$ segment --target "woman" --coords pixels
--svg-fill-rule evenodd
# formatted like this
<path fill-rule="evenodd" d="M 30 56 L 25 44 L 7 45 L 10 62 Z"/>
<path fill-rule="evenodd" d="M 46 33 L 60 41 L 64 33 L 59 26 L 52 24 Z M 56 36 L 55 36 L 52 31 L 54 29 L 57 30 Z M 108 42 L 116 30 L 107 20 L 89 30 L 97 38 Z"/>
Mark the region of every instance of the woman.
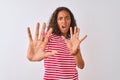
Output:
<path fill-rule="evenodd" d="M 40 61 L 44 59 L 44 63 L 45 71 L 44 80 L 78 80 L 78 73 L 76 69 L 76 65 L 81 69 L 85 68 L 84 67 L 84 61 L 81 54 L 80 47 L 79 47 L 81 43 L 87 36 L 86 34 L 83 38 L 79 38 L 80 29 L 76 27 L 76 22 L 72 13 L 68 8 L 64 7 L 58 7 L 53 13 L 50 20 L 48 27 L 48 31 L 45 33 L 46 24 L 44 23 L 39 37 L 39 23 L 37 23 L 35 35 L 35 40 L 32 39 L 32 35 L 31 34 L 29 26 L 27 30 L 28 31 L 28 35 L 29 39 L 30 42 L 28 47 L 27 58 L 31 61 Z"/>

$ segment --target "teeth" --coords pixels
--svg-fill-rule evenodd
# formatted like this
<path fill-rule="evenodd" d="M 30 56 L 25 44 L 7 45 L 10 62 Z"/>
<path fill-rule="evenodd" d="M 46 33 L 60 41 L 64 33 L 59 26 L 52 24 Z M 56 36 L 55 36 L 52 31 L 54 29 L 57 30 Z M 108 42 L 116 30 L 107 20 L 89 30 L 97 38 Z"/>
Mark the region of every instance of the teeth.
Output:
<path fill-rule="evenodd" d="M 64 24 L 63 26 L 65 26 Z"/>

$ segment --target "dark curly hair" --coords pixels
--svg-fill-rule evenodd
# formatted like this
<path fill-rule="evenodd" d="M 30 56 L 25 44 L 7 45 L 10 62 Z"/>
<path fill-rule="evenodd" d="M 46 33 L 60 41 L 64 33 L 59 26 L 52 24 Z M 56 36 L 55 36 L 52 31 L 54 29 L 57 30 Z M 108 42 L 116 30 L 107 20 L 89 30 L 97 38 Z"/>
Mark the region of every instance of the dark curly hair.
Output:
<path fill-rule="evenodd" d="M 73 31 L 74 31 L 74 27 L 77 26 L 76 21 L 73 14 L 68 8 L 64 7 L 58 7 L 53 13 L 50 19 L 48 26 L 48 31 L 51 27 L 53 30 L 53 34 L 60 36 L 61 36 L 61 32 L 58 27 L 57 21 L 58 13 L 63 10 L 67 11 L 70 15 L 71 21 L 70 28 L 71 26 Z M 68 37 L 70 37 L 70 29 L 67 34 Z"/>

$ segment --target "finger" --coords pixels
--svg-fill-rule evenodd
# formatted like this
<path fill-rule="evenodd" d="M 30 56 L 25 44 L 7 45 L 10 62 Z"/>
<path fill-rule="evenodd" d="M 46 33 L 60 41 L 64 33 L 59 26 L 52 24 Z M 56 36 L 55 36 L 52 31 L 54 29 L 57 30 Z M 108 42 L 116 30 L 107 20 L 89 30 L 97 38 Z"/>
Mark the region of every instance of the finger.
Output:
<path fill-rule="evenodd" d="M 84 37 L 80 39 L 80 43 L 87 38 L 87 35 L 84 36 Z"/>
<path fill-rule="evenodd" d="M 77 27 L 75 25 L 74 30 L 74 34 L 75 34 L 77 30 L 76 31 Z"/>
<path fill-rule="evenodd" d="M 72 37 L 73 34 L 72 27 L 70 27 L 70 36 Z"/>
<path fill-rule="evenodd" d="M 61 36 L 64 41 L 65 39 L 65 37 L 63 36 Z"/>
<path fill-rule="evenodd" d="M 39 32 L 39 23 L 37 23 L 36 27 L 35 36 L 35 40 L 38 40 Z"/>
<path fill-rule="evenodd" d="M 42 29 L 40 35 L 40 41 L 43 41 L 44 37 L 44 35 L 46 27 L 46 23 L 43 23 Z"/>
<path fill-rule="evenodd" d="M 49 38 L 51 35 L 53 30 L 51 29 L 53 28 L 50 28 L 47 33 L 45 37 L 44 44 L 45 42 L 45 46 L 48 42 Z"/>
<path fill-rule="evenodd" d="M 63 36 L 61 36 L 64 41 L 67 42 L 66 38 Z"/>
<path fill-rule="evenodd" d="M 44 58 L 46 58 L 54 55 L 58 52 L 55 50 L 50 51 L 52 52 L 47 52 L 44 54 Z"/>
<path fill-rule="evenodd" d="M 80 30 L 81 29 L 77 28 L 76 37 L 79 38 Z"/>
<path fill-rule="evenodd" d="M 31 32 L 29 26 L 27 29 L 28 36 L 30 43 L 33 39 L 32 38 Z"/>

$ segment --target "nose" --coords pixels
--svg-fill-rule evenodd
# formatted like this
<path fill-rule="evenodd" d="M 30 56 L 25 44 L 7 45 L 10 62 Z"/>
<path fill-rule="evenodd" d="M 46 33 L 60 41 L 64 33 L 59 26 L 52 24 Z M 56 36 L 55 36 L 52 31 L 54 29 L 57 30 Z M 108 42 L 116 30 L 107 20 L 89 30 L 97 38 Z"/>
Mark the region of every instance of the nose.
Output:
<path fill-rule="evenodd" d="M 63 23 L 66 23 L 66 18 L 63 18 Z"/>

